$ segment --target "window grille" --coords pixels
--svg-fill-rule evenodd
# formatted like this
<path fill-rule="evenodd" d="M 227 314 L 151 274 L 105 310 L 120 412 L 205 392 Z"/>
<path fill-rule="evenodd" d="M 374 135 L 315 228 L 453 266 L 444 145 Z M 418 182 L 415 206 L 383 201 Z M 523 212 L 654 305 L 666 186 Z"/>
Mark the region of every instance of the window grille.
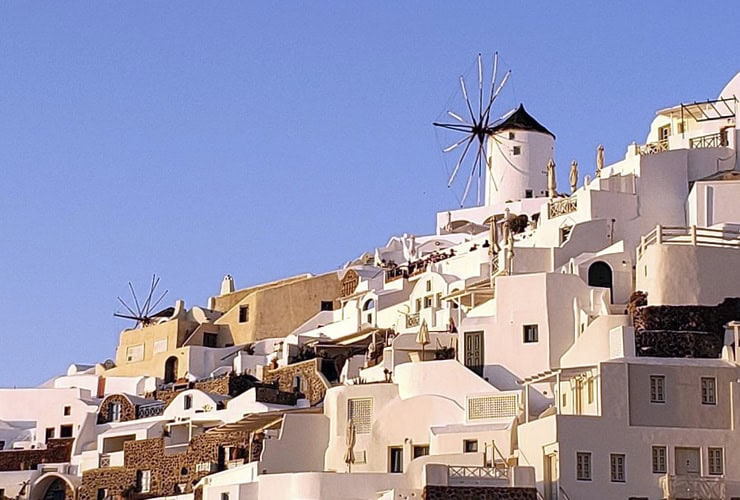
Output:
<path fill-rule="evenodd" d="M 348 418 L 351 419 L 355 426 L 355 432 L 358 434 L 365 434 L 370 433 L 372 423 L 373 401 L 369 398 L 364 398 L 360 399 L 348 399 Z"/>
<path fill-rule="evenodd" d="M 517 415 L 518 407 L 518 398 L 516 394 L 507 394 L 503 395 L 472 397 L 467 400 L 468 411 L 468 417 L 470 420 L 494 418 L 500 418 L 513 417 Z"/>

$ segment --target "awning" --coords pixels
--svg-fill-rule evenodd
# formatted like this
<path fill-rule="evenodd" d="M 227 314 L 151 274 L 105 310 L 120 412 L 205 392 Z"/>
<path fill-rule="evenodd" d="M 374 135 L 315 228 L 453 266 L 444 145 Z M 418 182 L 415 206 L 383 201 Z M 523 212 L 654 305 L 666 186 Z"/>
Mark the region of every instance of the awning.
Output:
<path fill-rule="evenodd" d="M 270 427 L 282 421 L 283 417 L 287 414 L 299 414 L 303 413 L 310 414 L 315 414 L 323 412 L 321 408 L 312 407 L 310 408 L 302 408 L 286 410 L 279 410 L 267 412 L 255 413 L 247 415 L 238 421 L 220 426 L 210 430 L 206 434 L 217 435 L 233 432 L 253 432 Z"/>

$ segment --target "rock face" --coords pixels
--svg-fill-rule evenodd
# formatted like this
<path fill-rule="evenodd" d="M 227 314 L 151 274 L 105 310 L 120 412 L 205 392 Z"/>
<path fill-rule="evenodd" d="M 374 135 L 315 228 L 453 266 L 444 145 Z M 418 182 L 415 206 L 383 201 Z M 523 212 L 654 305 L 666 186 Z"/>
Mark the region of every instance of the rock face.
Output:
<path fill-rule="evenodd" d="M 629 308 L 635 330 L 636 352 L 638 356 L 669 357 L 719 358 L 724 341 L 725 324 L 731 321 L 740 319 L 740 298 L 727 298 L 718 306 L 641 306 Z"/>

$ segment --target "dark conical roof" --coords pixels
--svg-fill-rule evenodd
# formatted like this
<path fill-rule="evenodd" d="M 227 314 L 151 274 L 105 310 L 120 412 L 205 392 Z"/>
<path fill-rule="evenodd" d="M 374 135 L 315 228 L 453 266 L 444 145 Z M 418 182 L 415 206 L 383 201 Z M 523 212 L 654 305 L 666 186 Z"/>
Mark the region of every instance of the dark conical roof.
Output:
<path fill-rule="evenodd" d="M 501 122 L 493 126 L 489 129 L 490 133 L 494 133 L 507 130 L 523 130 L 540 132 L 550 135 L 555 139 L 555 135 L 542 125 L 525 110 L 525 109 L 522 103 L 518 108 L 505 119 Z"/>

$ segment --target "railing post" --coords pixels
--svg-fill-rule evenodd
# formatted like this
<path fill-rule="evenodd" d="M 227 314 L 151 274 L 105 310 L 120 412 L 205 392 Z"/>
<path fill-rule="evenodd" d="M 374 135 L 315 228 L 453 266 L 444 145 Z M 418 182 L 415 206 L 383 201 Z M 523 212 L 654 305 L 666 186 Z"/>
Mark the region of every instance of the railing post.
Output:
<path fill-rule="evenodd" d="M 656 244 L 661 244 L 662 242 L 662 224 L 661 226 L 660 224 L 656 226 Z"/>
<path fill-rule="evenodd" d="M 690 229 L 691 241 L 692 245 L 696 246 L 697 242 L 697 229 L 696 225 L 692 225 Z"/>

